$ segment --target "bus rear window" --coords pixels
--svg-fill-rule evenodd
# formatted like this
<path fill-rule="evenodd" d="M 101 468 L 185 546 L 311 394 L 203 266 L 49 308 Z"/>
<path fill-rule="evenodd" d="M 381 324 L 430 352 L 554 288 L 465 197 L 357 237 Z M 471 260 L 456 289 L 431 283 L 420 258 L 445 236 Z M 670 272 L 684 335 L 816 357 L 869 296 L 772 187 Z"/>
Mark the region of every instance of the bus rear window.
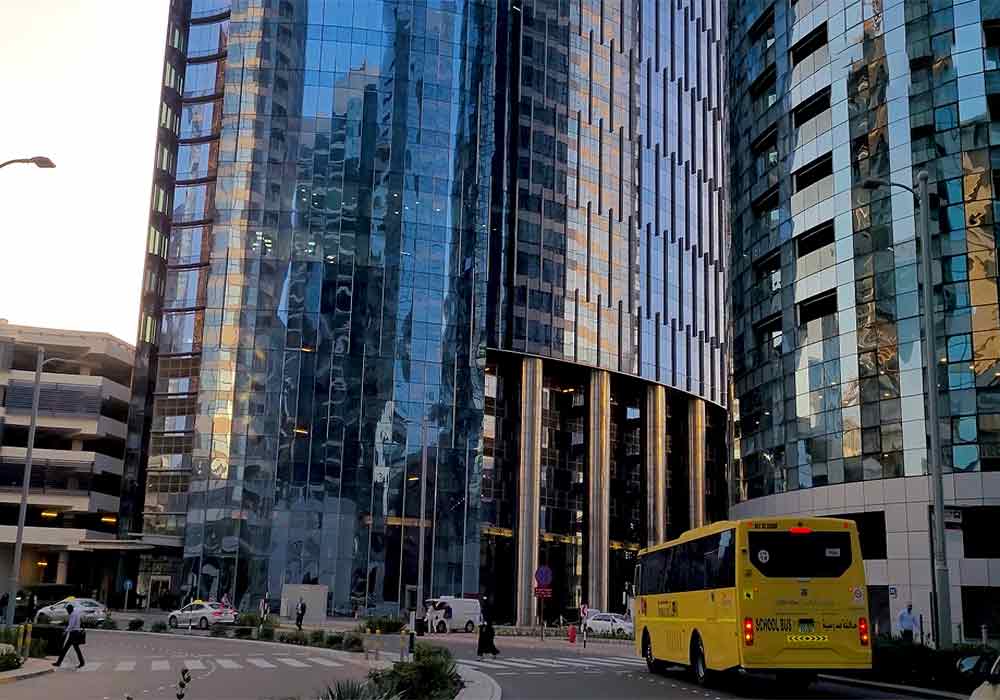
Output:
<path fill-rule="evenodd" d="M 842 576 L 852 564 L 851 536 L 849 532 L 826 532 L 816 531 L 804 534 L 776 531 L 752 531 L 748 533 L 749 551 L 752 565 L 765 576 L 776 578 L 830 578 Z"/>

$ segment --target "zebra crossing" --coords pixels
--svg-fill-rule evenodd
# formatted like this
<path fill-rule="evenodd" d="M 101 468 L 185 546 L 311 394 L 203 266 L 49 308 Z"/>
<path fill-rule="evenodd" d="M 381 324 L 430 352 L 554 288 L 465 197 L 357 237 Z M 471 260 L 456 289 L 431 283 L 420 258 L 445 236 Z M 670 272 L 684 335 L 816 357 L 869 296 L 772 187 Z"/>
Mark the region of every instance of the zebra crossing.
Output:
<path fill-rule="evenodd" d="M 603 657 L 587 656 L 529 657 L 485 657 L 478 659 L 457 659 L 457 663 L 498 675 L 514 674 L 581 673 L 627 672 L 637 670 L 645 666 L 644 660 L 632 657 L 605 656 Z"/>
<path fill-rule="evenodd" d="M 183 668 L 193 671 L 204 671 L 212 669 L 223 671 L 234 671 L 260 669 L 267 670 L 281 668 L 301 669 L 314 667 L 329 668 L 343 667 L 343 663 L 327 657 L 257 657 L 240 658 L 225 657 L 176 658 L 163 658 L 108 660 L 89 660 L 79 673 L 146 673 L 178 673 Z"/>

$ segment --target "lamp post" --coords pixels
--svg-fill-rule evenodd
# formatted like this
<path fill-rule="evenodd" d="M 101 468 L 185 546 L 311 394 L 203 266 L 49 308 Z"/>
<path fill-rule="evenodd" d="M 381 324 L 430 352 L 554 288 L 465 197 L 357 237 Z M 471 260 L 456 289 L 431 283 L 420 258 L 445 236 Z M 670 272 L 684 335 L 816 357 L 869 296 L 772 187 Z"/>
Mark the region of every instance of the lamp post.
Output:
<path fill-rule="evenodd" d="M 8 588 L 8 601 L 5 621 L 8 626 L 13 624 L 22 552 L 23 538 L 30 484 L 34 440 L 36 431 L 41 383 L 41 376 L 44 366 L 50 362 L 60 362 L 74 364 L 86 364 L 76 360 L 54 357 L 46 359 L 44 348 L 40 346 L 37 348 L 32 403 L 20 502 L 16 537 Z"/>
<path fill-rule="evenodd" d="M 47 169 L 56 167 L 53 161 L 47 157 L 43 156 L 37 156 L 29 158 L 13 159 L 0 163 L 0 168 L 16 163 L 33 164 L 40 168 Z"/>
<path fill-rule="evenodd" d="M 947 565 L 944 518 L 943 472 L 940 460 L 941 451 L 940 426 L 938 414 L 937 356 L 934 320 L 932 264 L 929 216 L 930 206 L 927 171 L 922 170 L 917 173 L 917 190 L 901 183 L 869 178 L 863 180 L 862 185 L 865 189 L 874 190 L 884 187 L 898 187 L 909 191 L 918 202 L 917 232 L 921 245 L 921 264 L 924 281 L 923 289 L 924 357 L 928 384 L 927 405 L 930 445 L 928 457 L 928 470 L 930 475 L 933 503 L 933 519 L 934 565 L 936 596 L 937 646 L 942 649 L 952 648 L 950 581 Z"/>

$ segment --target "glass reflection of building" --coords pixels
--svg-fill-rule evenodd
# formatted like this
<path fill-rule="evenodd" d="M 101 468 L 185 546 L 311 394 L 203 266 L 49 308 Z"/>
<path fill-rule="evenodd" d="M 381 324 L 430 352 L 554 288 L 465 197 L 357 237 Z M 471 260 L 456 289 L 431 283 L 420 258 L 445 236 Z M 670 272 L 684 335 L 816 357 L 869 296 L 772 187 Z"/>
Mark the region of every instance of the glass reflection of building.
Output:
<path fill-rule="evenodd" d="M 140 562 L 139 588 L 206 597 L 227 594 L 245 609 L 290 583 L 328 585 L 331 613 L 369 606 L 392 612 L 423 573 L 423 595 L 480 595 L 497 620 L 532 619 L 532 573 L 543 563 L 554 569 L 554 593 L 545 615 L 555 617 L 587 601 L 594 608 L 621 610 L 638 548 L 725 513 L 726 335 L 723 103 L 719 80 L 720 7 L 671 10 L 652 0 L 613 6 L 607 3 L 361 0 L 174 0 L 171 10 L 157 173 L 155 177 L 128 464 L 134 488 L 131 528 L 157 547 Z"/>
<path fill-rule="evenodd" d="M 731 6 L 729 86 L 731 183 L 734 405 L 737 428 L 733 515 L 815 513 L 852 516 L 860 524 L 874 618 L 886 633 L 905 602 L 932 620 L 933 588 L 928 534 L 927 431 L 925 408 L 928 387 L 922 355 L 921 284 L 913 198 L 901 189 L 863 189 L 866 177 L 914 185 L 921 169 L 930 175 L 938 365 L 931 370 L 939 389 L 946 502 L 953 520 L 977 524 L 999 516 L 1000 481 L 991 478 L 998 469 L 1000 352 L 996 270 L 994 137 L 999 93 L 1000 8 L 993 3 L 934 1 L 929 3 L 744 0 Z M 999 580 L 986 574 L 1000 550 L 979 547 L 973 525 L 948 530 L 953 622 L 972 634 L 999 612 Z"/>

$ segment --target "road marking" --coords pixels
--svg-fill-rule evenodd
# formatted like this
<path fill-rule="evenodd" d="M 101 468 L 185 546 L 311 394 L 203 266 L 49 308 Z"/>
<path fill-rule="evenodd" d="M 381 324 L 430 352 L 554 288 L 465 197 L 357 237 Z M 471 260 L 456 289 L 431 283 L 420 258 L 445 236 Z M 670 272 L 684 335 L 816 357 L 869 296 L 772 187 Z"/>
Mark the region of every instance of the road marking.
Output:
<path fill-rule="evenodd" d="M 341 663 L 331 660 L 327 658 L 317 657 L 310 657 L 305 660 L 318 664 L 322 666 L 331 667 L 340 667 L 343 665 Z"/>
<path fill-rule="evenodd" d="M 229 659 L 223 658 L 216 658 L 215 661 L 220 668 L 234 670 L 240 669 L 243 667 L 241 665 Z"/>
<path fill-rule="evenodd" d="M 298 668 L 307 668 L 308 664 L 302 662 L 295 659 L 281 657 L 283 658 L 276 658 L 275 660 L 288 666 Z"/>
<path fill-rule="evenodd" d="M 582 657 L 575 659 L 559 659 L 560 662 L 568 665 L 590 667 L 618 667 L 619 664 L 589 657 Z"/>
<path fill-rule="evenodd" d="M 183 666 L 192 671 L 197 670 L 197 671 L 206 670 L 206 667 L 202 661 L 198 659 L 186 659 L 183 663 L 182 661 Z"/>
<path fill-rule="evenodd" d="M 115 672 L 130 672 L 135 670 L 136 665 L 136 661 L 123 661 L 118 663 L 114 669 Z"/>
<path fill-rule="evenodd" d="M 103 662 L 88 662 L 80 672 L 92 672 L 98 670 L 103 664 Z"/>
<path fill-rule="evenodd" d="M 271 669 L 276 668 L 276 666 L 263 659 L 257 658 L 247 658 L 246 661 L 252 665 L 259 668 Z"/>
<path fill-rule="evenodd" d="M 156 659 L 151 662 L 151 671 L 170 671 L 170 663 L 166 660 Z"/>

